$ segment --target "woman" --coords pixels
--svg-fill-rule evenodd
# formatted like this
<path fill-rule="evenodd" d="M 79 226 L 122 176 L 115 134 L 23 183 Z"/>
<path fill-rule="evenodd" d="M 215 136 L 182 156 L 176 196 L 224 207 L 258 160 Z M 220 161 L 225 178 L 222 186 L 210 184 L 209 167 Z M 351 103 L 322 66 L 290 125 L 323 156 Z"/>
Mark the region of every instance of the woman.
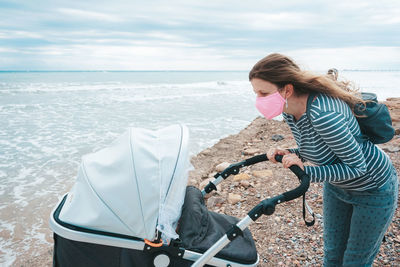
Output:
<path fill-rule="evenodd" d="M 257 96 L 256 107 L 268 120 L 281 114 L 294 135 L 298 148 L 290 149 L 271 149 L 267 154 L 269 160 L 275 163 L 275 154 L 284 155 L 282 162 L 284 167 L 298 164 L 311 178 L 311 182 L 324 182 L 324 207 L 323 211 L 324 227 L 324 266 L 371 266 L 377 253 L 384 235 L 392 219 L 397 206 L 398 190 L 398 179 L 391 161 L 383 151 L 369 141 L 357 142 L 355 137 L 361 135 L 360 129 L 356 119 L 352 112 L 352 108 L 361 101 L 346 83 L 336 81 L 329 76 L 312 74 L 301 70 L 290 58 L 280 54 L 271 54 L 258 62 L 249 73 L 249 79 Z M 308 117 L 306 113 L 308 96 L 312 100 Z M 312 162 L 313 166 L 303 166 L 304 161 Z"/>

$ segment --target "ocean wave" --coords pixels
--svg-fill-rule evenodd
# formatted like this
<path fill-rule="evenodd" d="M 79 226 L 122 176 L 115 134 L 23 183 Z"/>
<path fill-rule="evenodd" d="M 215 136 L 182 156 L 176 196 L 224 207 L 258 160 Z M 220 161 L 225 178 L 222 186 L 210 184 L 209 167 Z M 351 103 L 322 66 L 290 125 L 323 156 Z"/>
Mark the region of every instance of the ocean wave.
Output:
<path fill-rule="evenodd" d="M 248 91 L 247 90 L 242 92 L 236 92 L 224 90 L 225 91 L 221 91 L 202 93 L 196 93 L 192 92 L 187 94 L 179 94 L 165 95 L 143 96 L 112 96 L 111 99 L 112 100 L 120 102 L 143 102 L 157 100 L 171 100 L 175 99 L 194 98 L 201 98 L 217 96 L 229 95 L 234 94 L 243 93 L 243 95 L 248 95 Z"/>
<path fill-rule="evenodd" d="M 180 83 L 123 83 L 119 82 L 105 83 L 4 83 L 0 83 L 0 94 L 12 94 L 24 92 L 29 93 L 54 92 L 65 92 L 88 91 L 131 91 L 147 89 L 164 89 L 162 90 L 187 88 L 191 89 L 200 88 L 218 89 L 231 86 L 249 86 L 249 81 L 214 81 L 212 82 Z"/>

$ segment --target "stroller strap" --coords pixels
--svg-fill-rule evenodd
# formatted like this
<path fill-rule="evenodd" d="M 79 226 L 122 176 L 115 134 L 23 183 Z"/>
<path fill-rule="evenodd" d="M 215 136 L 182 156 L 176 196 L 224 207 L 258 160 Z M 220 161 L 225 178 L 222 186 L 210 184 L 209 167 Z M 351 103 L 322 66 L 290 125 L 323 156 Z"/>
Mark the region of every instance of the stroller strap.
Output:
<path fill-rule="evenodd" d="M 303 217 L 305 224 L 309 227 L 314 225 L 315 223 L 315 215 L 313 211 L 306 201 L 305 194 L 303 194 Z M 306 208 L 308 212 L 312 217 L 312 219 L 311 221 L 307 221 L 306 218 Z"/>

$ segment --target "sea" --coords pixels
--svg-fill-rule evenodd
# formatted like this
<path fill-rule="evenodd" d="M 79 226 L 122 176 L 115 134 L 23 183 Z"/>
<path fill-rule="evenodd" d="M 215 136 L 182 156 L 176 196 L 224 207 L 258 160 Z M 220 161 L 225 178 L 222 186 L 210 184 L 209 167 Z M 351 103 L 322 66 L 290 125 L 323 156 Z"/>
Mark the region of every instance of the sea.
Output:
<path fill-rule="evenodd" d="M 38 256 L 53 245 L 52 234 L 48 224 L 50 213 L 60 199 L 73 185 L 82 156 L 105 147 L 130 127 L 137 127 L 155 130 L 172 124 L 183 123 L 189 128 L 190 136 L 189 147 L 190 155 L 194 155 L 217 142 L 222 138 L 238 133 L 260 115 L 254 106 L 255 97 L 248 79 L 248 71 L 52 71 L 19 72 L 13 71 L 0 71 L 0 266 L 12 266 Z M 362 91 L 376 92 L 379 100 L 400 96 L 400 71 L 354 70 L 341 70 L 340 77 L 353 81 Z"/>

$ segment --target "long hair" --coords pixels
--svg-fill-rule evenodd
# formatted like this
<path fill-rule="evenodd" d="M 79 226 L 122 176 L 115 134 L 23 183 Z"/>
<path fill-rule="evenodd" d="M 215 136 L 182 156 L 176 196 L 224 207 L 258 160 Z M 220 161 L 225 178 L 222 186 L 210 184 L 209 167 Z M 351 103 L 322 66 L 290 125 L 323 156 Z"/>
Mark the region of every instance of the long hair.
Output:
<path fill-rule="evenodd" d="M 273 53 L 257 62 L 249 73 L 249 78 L 250 82 L 254 78 L 258 78 L 274 84 L 281 90 L 286 84 L 292 84 L 294 88 L 294 93 L 298 96 L 313 92 L 318 93 L 323 93 L 343 100 L 353 109 L 357 103 L 364 103 L 357 91 L 351 83 L 338 81 L 331 75 L 317 75 L 310 72 L 301 70 L 297 64 L 290 58 L 277 53 Z"/>

